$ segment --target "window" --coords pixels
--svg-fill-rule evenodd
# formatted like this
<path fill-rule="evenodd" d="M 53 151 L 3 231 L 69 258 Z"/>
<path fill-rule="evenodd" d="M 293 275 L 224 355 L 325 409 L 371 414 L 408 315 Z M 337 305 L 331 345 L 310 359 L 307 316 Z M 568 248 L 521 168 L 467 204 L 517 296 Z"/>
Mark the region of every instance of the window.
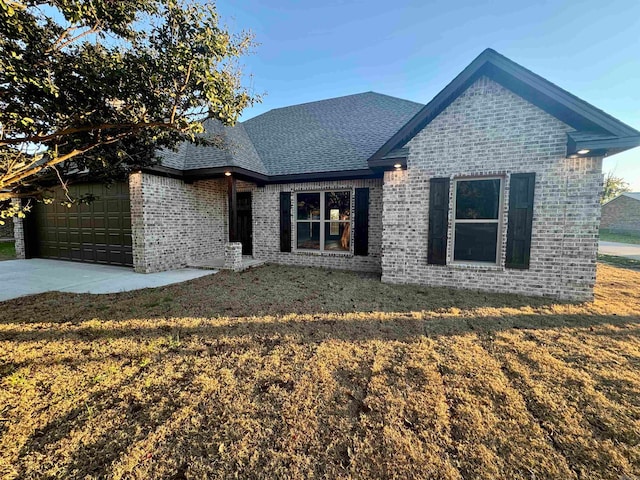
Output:
<path fill-rule="evenodd" d="M 454 261 L 465 261 L 489 263 L 498 263 L 500 228 L 501 224 L 502 198 L 502 178 L 484 178 L 482 179 L 465 179 L 455 181 L 454 204 Z"/>
<path fill-rule="evenodd" d="M 307 250 L 345 252 L 350 251 L 351 226 L 351 204 L 350 199 L 351 195 L 349 191 L 328 191 L 326 192 L 301 192 L 296 195 L 296 244 L 298 250 Z"/>

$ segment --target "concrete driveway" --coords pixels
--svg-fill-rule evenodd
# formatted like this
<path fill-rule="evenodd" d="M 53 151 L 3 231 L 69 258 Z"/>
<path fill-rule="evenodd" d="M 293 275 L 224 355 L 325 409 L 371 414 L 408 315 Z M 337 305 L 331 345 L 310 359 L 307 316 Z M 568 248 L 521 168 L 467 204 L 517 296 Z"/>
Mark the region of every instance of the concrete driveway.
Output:
<path fill-rule="evenodd" d="M 599 241 L 599 247 L 598 252 L 601 254 L 611 255 L 624 257 L 636 260 L 640 260 L 640 245 L 613 242 L 603 241 Z"/>
<path fill-rule="evenodd" d="M 31 259 L 27 260 L 12 260 L 0 262 L 0 301 L 43 292 L 52 291 L 101 294 L 112 293 L 169 285 L 216 273 L 212 270 L 184 269 L 148 274 L 135 273 L 132 268 L 42 259 Z"/>

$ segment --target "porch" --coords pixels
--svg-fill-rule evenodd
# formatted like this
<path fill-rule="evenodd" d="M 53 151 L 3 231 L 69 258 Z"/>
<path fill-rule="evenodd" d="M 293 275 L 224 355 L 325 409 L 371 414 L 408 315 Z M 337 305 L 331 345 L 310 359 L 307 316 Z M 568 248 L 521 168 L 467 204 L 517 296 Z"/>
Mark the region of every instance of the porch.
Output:
<path fill-rule="evenodd" d="M 256 259 L 248 255 L 242 255 L 240 266 L 235 268 L 230 265 L 225 263 L 225 257 L 212 257 L 190 262 L 187 267 L 190 268 L 208 270 L 233 269 L 237 271 L 242 271 L 254 267 L 264 265 L 265 261 Z"/>

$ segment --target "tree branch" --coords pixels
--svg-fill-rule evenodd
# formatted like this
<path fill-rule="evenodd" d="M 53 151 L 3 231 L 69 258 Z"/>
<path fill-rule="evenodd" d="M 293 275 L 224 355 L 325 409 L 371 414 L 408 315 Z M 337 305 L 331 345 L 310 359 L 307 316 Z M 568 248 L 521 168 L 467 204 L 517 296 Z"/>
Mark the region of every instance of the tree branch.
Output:
<path fill-rule="evenodd" d="M 168 122 L 140 122 L 136 123 L 108 124 L 93 125 L 82 127 L 75 127 L 63 129 L 47 135 L 36 135 L 27 137 L 13 138 L 7 138 L 0 141 L 0 146 L 16 145 L 26 143 L 44 143 L 67 135 L 95 131 L 122 129 L 131 129 L 131 131 L 136 131 L 145 128 L 161 127 L 163 128 L 181 130 L 172 123 Z"/>
<path fill-rule="evenodd" d="M 57 45 L 70 35 L 70 33 L 81 28 L 78 26 L 71 26 L 67 28 L 66 28 L 55 41 L 51 47 L 47 52 L 48 53 L 53 50 L 57 49 Z"/>
<path fill-rule="evenodd" d="M 43 164 L 36 167 L 32 167 L 8 177 L 0 178 L 0 189 L 17 183 L 26 178 L 34 175 L 45 169 L 56 165 L 75 157 L 86 153 L 100 146 L 114 143 L 132 134 L 134 132 L 125 132 L 106 140 L 93 143 L 80 149 L 75 149 L 68 153 L 59 157 L 55 157 Z"/>
<path fill-rule="evenodd" d="M 174 123 L 180 97 L 185 91 L 189 83 L 193 64 L 193 60 L 189 62 L 189 63 L 184 83 L 180 89 L 176 94 L 176 98 L 173 106 L 170 118 L 170 123 Z"/>
<path fill-rule="evenodd" d="M 76 36 L 71 38 L 57 47 L 54 44 L 54 48 L 61 50 L 67 46 L 73 43 L 89 34 L 98 32 L 100 29 L 100 22 L 98 21 L 95 25 L 87 30 Z"/>
<path fill-rule="evenodd" d="M 27 198 L 31 198 L 33 197 L 33 193 L 20 193 L 4 192 L 0 192 L 0 202 L 3 201 L 9 200 L 14 198 L 18 199 Z"/>

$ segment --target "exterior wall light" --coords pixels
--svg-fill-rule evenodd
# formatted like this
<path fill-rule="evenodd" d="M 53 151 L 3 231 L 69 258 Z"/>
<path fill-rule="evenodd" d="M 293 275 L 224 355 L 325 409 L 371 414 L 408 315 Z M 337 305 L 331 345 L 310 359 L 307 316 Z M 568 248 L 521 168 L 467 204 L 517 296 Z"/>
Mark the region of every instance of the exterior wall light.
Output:
<path fill-rule="evenodd" d="M 577 153 L 582 155 L 585 154 L 589 153 L 591 151 L 588 149 L 582 149 L 577 152 Z"/>
<path fill-rule="evenodd" d="M 223 174 L 226 176 L 230 176 L 233 174 L 229 171 L 227 171 Z"/>
<path fill-rule="evenodd" d="M 402 165 L 400 163 L 396 163 L 395 165 L 394 163 L 394 168 L 399 169 L 401 169 Z"/>

